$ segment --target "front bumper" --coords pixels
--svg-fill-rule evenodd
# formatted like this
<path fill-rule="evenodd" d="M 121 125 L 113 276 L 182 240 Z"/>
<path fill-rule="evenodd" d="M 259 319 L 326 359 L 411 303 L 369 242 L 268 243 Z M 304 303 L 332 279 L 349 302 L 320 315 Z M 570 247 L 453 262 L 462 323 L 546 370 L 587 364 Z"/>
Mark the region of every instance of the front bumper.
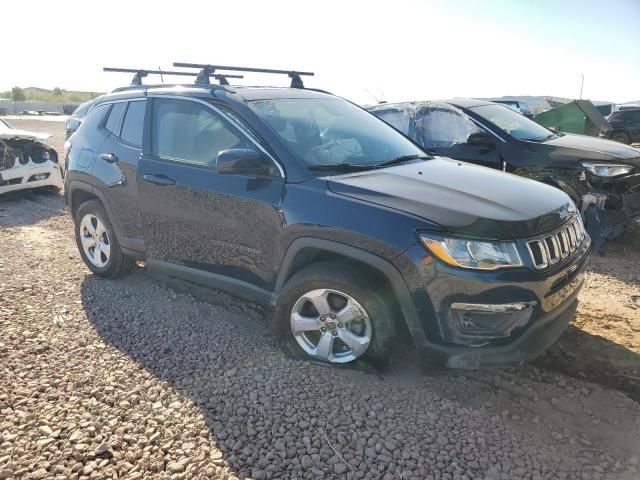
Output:
<path fill-rule="evenodd" d="M 434 260 L 419 244 L 406 251 L 403 275 L 407 281 L 424 333 L 415 340 L 422 359 L 455 368 L 508 367 L 518 366 L 540 355 L 559 338 L 575 314 L 578 296 L 583 284 L 583 271 L 588 260 L 589 248 L 588 243 L 570 262 L 551 272 L 541 273 L 526 268 L 491 272 L 481 272 L 452 268 Z"/>
<path fill-rule="evenodd" d="M 42 163 L 34 163 L 30 161 L 25 165 L 17 164 L 11 168 L 0 170 L 0 194 L 20 190 L 44 187 L 51 187 L 62 188 L 63 182 L 59 165 L 49 160 Z"/>

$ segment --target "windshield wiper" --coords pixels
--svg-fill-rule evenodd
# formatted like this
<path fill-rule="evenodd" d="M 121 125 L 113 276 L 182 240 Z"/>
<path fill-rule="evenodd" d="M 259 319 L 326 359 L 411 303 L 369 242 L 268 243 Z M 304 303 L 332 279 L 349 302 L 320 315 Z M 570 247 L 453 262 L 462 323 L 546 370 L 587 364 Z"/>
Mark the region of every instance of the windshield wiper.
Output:
<path fill-rule="evenodd" d="M 361 171 L 386 167 L 399 164 L 418 159 L 428 159 L 432 157 L 425 155 L 412 154 L 414 155 L 406 155 L 397 157 L 380 163 L 372 164 L 353 164 L 345 162 L 341 163 L 308 165 L 307 168 L 312 171 L 331 171 L 342 172 Z"/>
<path fill-rule="evenodd" d="M 312 171 L 330 171 L 343 172 L 356 171 L 367 170 L 375 167 L 375 164 L 369 165 L 360 164 L 340 163 L 335 163 L 331 164 L 324 164 L 308 165 L 307 168 Z"/>
<path fill-rule="evenodd" d="M 430 159 L 430 156 L 424 155 L 412 154 L 414 155 L 405 155 L 401 156 L 379 163 L 373 165 L 372 168 L 381 168 L 401 164 L 412 160 L 421 159 Z"/>

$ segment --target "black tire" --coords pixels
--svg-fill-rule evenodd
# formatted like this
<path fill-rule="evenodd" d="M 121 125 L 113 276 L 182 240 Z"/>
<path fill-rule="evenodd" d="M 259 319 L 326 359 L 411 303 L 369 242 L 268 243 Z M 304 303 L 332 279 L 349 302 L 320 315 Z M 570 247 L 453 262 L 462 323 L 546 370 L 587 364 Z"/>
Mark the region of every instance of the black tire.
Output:
<path fill-rule="evenodd" d="M 116 236 L 107 214 L 102 204 L 97 200 L 90 200 L 81 204 L 77 210 L 74 218 L 76 243 L 82 258 L 87 267 L 96 275 L 106 278 L 115 278 L 123 275 L 129 272 L 132 268 L 135 262 L 133 258 L 126 255 L 121 250 Z M 99 267 L 93 264 L 86 255 L 82 246 L 80 235 L 80 224 L 83 218 L 88 214 L 92 214 L 100 220 L 104 226 L 108 236 L 111 252 L 108 261 L 103 267 Z"/>
<path fill-rule="evenodd" d="M 629 134 L 627 132 L 623 131 L 616 131 L 611 134 L 611 140 L 619 142 L 627 145 L 631 143 L 631 139 Z"/>
<path fill-rule="evenodd" d="M 358 271 L 356 266 L 334 262 L 326 262 L 308 265 L 296 273 L 286 282 L 279 295 L 274 315 L 273 329 L 275 334 L 284 339 L 293 339 L 293 335 L 290 323 L 290 317 L 295 303 L 305 294 L 313 290 L 326 288 L 346 293 L 358 302 L 364 309 L 369 317 L 372 329 L 371 341 L 363 356 L 379 364 L 385 364 L 389 362 L 396 333 L 393 310 L 380 291 L 380 284 L 372 281 L 371 276 Z M 290 344 L 295 344 L 295 349 L 302 355 L 307 355 L 294 340 Z"/>

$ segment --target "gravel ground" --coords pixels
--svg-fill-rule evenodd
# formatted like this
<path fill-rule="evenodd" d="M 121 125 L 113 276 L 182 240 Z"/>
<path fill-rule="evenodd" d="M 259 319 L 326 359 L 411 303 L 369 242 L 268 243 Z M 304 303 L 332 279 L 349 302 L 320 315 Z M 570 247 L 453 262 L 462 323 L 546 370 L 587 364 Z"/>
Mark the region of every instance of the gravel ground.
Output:
<path fill-rule="evenodd" d="M 289 479 L 345 478 L 398 479 L 450 479 L 507 478 L 636 479 L 640 477 L 640 405 L 620 391 L 535 366 L 515 370 L 470 372 L 436 371 L 422 375 L 409 355 L 401 357 L 384 373 L 365 368 L 333 368 L 290 358 L 267 330 L 268 314 L 252 305 L 217 292 L 155 278 L 140 268 L 124 279 L 113 281 L 92 276 L 82 263 L 74 243 L 72 225 L 59 195 L 26 194 L 0 202 L 0 479 L 128 478 Z M 618 303 L 636 289 L 637 269 L 609 268 L 598 260 L 587 277 L 585 310 L 596 316 L 594 302 L 608 312 L 591 294 L 602 296 L 633 331 L 636 311 Z"/>

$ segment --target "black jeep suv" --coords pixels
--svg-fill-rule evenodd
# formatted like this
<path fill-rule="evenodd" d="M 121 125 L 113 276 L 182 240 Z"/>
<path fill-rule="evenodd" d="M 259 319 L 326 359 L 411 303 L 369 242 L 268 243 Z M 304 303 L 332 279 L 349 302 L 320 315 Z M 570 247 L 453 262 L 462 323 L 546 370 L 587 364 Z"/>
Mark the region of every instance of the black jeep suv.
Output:
<path fill-rule="evenodd" d="M 541 353 L 558 338 L 574 314 L 591 243 L 571 199 L 562 191 L 537 182 L 468 163 L 428 156 L 417 145 L 373 115 L 347 101 L 324 92 L 307 89 L 198 85 L 133 87 L 103 96 L 71 139 L 65 196 L 74 223 L 78 248 L 88 268 L 97 275 L 113 278 L 126 272 L 137 259 L 169 275 L 218 288 L 273 307 L 275 331 L 292 337 L 310 357 L 336 363 L 349 362 L 363 355 L 379 359 L 389 356 L 394 336 L 406 325 L 423 357 L 457 367 L 515 365 Z"/>

